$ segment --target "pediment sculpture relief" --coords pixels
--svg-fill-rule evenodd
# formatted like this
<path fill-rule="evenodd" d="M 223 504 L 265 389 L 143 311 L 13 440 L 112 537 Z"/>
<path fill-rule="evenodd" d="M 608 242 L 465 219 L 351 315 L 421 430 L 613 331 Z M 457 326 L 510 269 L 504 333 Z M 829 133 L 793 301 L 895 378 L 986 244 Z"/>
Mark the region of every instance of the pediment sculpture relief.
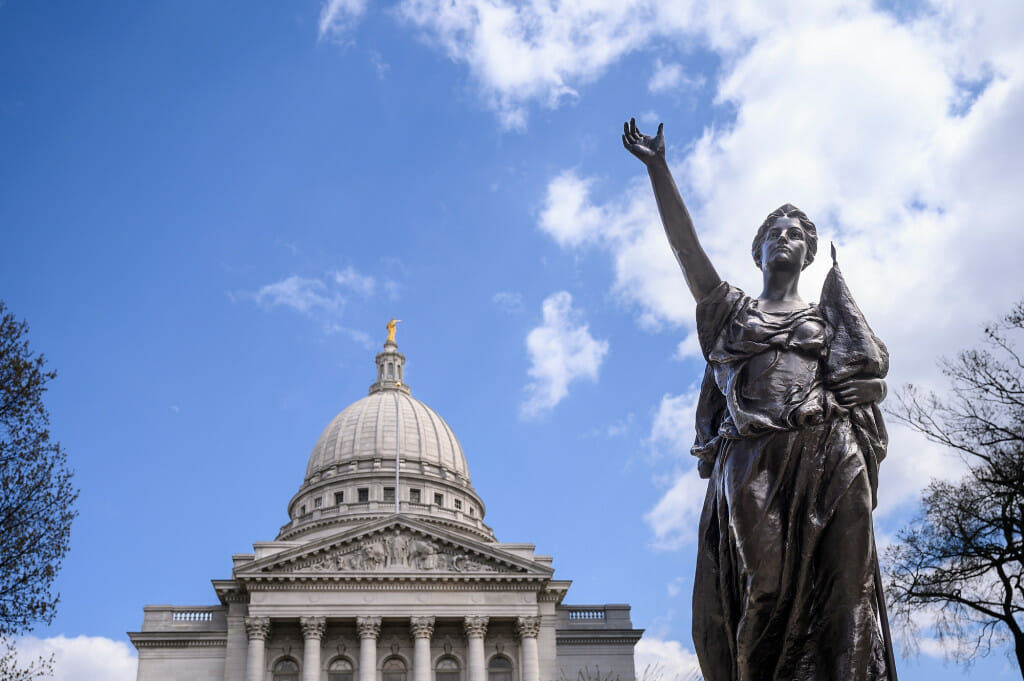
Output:
<path fill-rule="evenodd" d="M 496 563 L 472 554 L 468 550 L 408 532 L 398 532 L 376 535 L 351 542 L 328 553 L 311 560 L 300 561 L 291 571 L 298 572 L 330 572 L 425 571 L 465 573 L 470 572 L 496 572 L 500 569 Z"/>

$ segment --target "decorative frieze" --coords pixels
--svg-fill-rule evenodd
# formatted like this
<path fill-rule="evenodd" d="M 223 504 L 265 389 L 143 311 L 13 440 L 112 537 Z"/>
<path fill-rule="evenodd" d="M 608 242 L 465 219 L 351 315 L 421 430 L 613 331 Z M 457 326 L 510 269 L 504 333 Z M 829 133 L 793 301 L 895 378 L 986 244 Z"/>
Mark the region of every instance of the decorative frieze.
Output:
<path fill-rule="evenodd" d="M 379 637 L 381 629 L 381 617 L 358 617 L 356 621 L 357 629 L 361 639 L 372 639 L 376 640 Z"/>
<path fill-rule="evenodd" d="M 424 638 L 429 639 L 433 635 L 435 618 L 431 616 L 424 616 L 420 617 L 411 617 L 410 622 L 410 628 L 413 638 Z"/>
<path fill-rule="evenodd" d="M 466 616 L 464 622 L 464 630 L 467 638 L 478 638 L 482 639 L 486 634 L 489 618 L 485 616 Z"/>
<path fill-rule="evenodd" d="M 323 617 L 300 617 L 300 624 L 304 640 L 321 640 L 326 630 L 326 619 Z"/>
<path fill-rule="evenodd" d="M 538 636 L 541 622 L 541 616 L 523 616 L 517 618 L 515 626 L 517 636 L 521 639 L 524 638 L 535 638 Z"/>
<path fill-rule="evenodd" d="M 408 531 L 397 531 L 370 536 L 346 544 L 333 551 L 298 561 L 289 571 L 303 573 L 413 571 L 470 573 L 499 572 L 499 564 L 481 556 L 472 554 L 469 550 Z M 504 567 L 504 572 L 521 572 L 522 568 Z"/>
<path fill-rule="evenodd" d="M 247 616 L 245 619 L 245 625 L 249 641 L 258 640 L 265 641 L 269 635 L 271 623 L 269 617 Z"/>

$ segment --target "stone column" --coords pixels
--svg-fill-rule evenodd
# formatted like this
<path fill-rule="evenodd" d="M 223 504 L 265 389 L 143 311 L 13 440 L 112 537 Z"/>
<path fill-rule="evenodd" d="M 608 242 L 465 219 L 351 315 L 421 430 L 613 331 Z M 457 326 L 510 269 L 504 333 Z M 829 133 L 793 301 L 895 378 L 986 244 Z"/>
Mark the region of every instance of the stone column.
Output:
<path fill-rule="evenodd" d="M 486 681 L 487 676 L 484 655 L 484 638 L 489 618 L 485 616 L 466 616 L 464 622 L 464 627 L 468 642 L 467 651 L 469 676 L 467 681 Z"/>
<path fill-rule="evenodd" d="M 244 619 L 248 640 L 246 667 L 246 681 L 264 681 L 265 671 L 265 652 L 266 640 L 270 631 L 270 617 L 255 617 L 249 616 Z"/>
<path fill-rule="evenodd" d="M 516 632 L 520 640 L 522 661 L 522 681 L 540 681 L 538 639 L 537 639 L 542 619 L 538 616 L 531 617 L 519 617 L 516 622 Z"/>
<path fill-rule="evenodd" d="M 304 640 L 302 676 L 302 681 L 319 681 L 320 675 L 321 643 L 326 627 L 326 621 L 324 617 L 300 617 L 300 624 Z"/>
<path fill-rule="evenodd" d="M 360 641 L 359 681 L 376 681 L 377 640 L 380 634 L 381 626 L 381 617 L 358 617 L 356 622 Z"/>
<path fill-rule="evenodd" d="M 431 681 L 432 676 L 431 669 L 430 642 L 434 627 L 435 618 L 431 616 L 411 617 L 410 627 L 414 642 L 413 677 L 413 681 Z"/>

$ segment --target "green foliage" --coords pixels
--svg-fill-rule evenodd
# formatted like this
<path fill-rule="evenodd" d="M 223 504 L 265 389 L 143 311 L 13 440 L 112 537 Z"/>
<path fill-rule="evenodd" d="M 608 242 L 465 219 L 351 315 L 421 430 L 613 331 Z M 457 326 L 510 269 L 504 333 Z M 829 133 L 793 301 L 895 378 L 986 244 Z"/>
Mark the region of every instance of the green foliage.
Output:
<path fill-rule="evenodd" d="M 0 648 L 0 668 L 3 678 L 32 678 L 46 671 L 46 661 L 40 661 L 20 670 L 16 669 L 12 643 L 13 637 L 26 633 L 39 623 L 51 623 L 60 596 L 53 592 L 53 583 L 68 549 L 71 525 L 77 513 L 74 508 L 78 493 L 71 483 L 72 473 L 67 467 L 66 454 L 59 444 L 50 439 L 48 413 L 42 400 L 48 382 L 56 377 L 56 371 L 46 370 L 44 356 L 31 353 L 27 338 L 28 324 L 16 319 L 0 301 Z"/>
<path fill-rule="evenodd" d="M 887 596 L 893 604 L 893 620 L 912 636 L 924 618 L 943 642 L 950 658 L 965 664 L 997 647 L 1008 643 L 1024 675 L 1024 444 L 1024 366 L 1015 344 L 1024 338 L 1024 300 L 1000 321 L 987 329 L 983 348 L 963 351 L 954 360 L 944 360 L 940 365 L 951 386 L 945 397 L 922 392 L 909 385 L 889 412 L 930 439 L 956 451 L 967 464 L 967 474 L 960 482 L 932 481 L 924 492 L 921 515 L 899 533 L 898 540 L 887 552 Z"/>

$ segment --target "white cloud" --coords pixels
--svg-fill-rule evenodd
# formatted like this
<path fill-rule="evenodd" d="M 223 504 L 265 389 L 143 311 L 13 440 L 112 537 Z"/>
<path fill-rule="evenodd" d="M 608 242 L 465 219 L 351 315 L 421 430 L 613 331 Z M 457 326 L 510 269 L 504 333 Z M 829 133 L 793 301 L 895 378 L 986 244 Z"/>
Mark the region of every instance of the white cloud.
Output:
<path fill-rule="evenodd" d="M 678 266 L 666 245 L 664 233 L 657 216 L 657 210 L 646 182 L 636 181 L 627 188 L 626 195 L 641 196 L 646 200 L 631 199 L 623 203 L 595 204 L 590 197 L 594 180 L 580 178 L 575 171 L 568 170 L 561 173 L 550 182 L 539 222 L 540 229 L 552 236 L 560 245 L 571 248 L 595 245 L 609 252 L 613 257 L 615 276 L 613 291 L 620 301 L 638 308 L 640 321 L 647 327 L 655 328 L 666 322 L 677 325 L 693 318 L 693 302 L 685 286 Z"/>
<path fill-rule="evenodd" d="M 697 535 L 697 527 L 707 487 L 707 481 L 698 476 L 695 465 L 696 461 L 689 453 L 694 437 L 694 422 L 698 392 L 695 388 L 680 395 L 663 395 L 653 420 L 648 443 L 656 458 L 666 453 L 676 460 L 671 485 L 644 518 L 654 536 L 653 547 L 660 550 L 672 550 L 694 542 Z"/>
<path fill-rule="evenodd" d="M 509 314 L 521 312 L 524 308 L 523 298 L 521 294 L 517 292 L 505 291 L 500 291 L 492 296 L 492 302 Z"/>
<path fill-rule="evenodd" d="M 374 293 L 376 286 L 376 280 L 371 275 L 363 275 L 350 266 L 342 270 L 336 271 L 333 276 L 336 283 L 343 288 L 347 288 L 357 293 L 366 297 L 370 296 Z"/>
<path fill-rule="evenodd" d="M 346 40 L 349 34 L 366 10 L 368 0 L 326 0 L 322 6 L 318 23 L 318 31 L 320 39 L 329 38 L 342 42 Z"/>
<path fill-rule="evenodd" d="M 642 681 L 696 681 L 701 678 L 699 665 L 696 654 L 675 640 L 664 640 L 645 635 L 635 646 L 635 665 L 638 672 L 638 678 Z"/>
<path fill-rule="evenodd" d="M 579 379 L 597 380 L 599 369 L 609 350 L 609 342 L 596 339 L 591 335 L 587 324 L 580 321 L 578 312 L 572 308 L 572 297 L 568 292 L 562 291 L 551 295 L 542 303 L 543 323 L 529 332 L 526 342 L 531 364 L 528 373 L 532 380 L 526 387 L 527 399 L 521 406 L 521 415 L 525 418 L 534 418 L 551 409 L 567 396 L 570 383 Z"/>
<path fill-rule="evenodd" d="M 53 653 L 54 661 L 52 680 L 57 681 L 93 681 L 100 678 L 109 681 L 135 681 L 137 667 L 137 658 L 131 646 L 124 642 L 101 637 L 79 636 L 70 639 L 62 635 L 43 639 L 30 636 L 22 637 L 16 642 L 17 655 L 23 665 L 41 657 L 47 658 Z"/>
<path fill-rule="evenodd" d="M 665 32 L 660 20 L 669 16 L 650 0 L 595 0 L 585 3 L 569 3 L 546 0 L 520 4 L 511 0 L 402 0 L 398 12 L 457 63 L 465 64 L 488 106 L 495 110 L 505 129 L 523 129 L 527 123 L 529 103 L 537 102 L 552 108 L 578 97 L 578 87 L 597 78 L 614 62 L 641 46 L 655 33 Z M 677 27 L 686 20 L 685 13 L 674 10 L 672 27 Z"/>
<path fill-rule="evenodd" d="M 311 278 L 293 274 L 279 281 L 262 286 L 254 293 L 248 292 L 231 296 L 232 300 L 253 300 L 260 306 L 266 308 L 283 307 L 292 309 L 320 323 L 325 334 L 341 333 L 368 347 L 373 347 L 370 337 L 364 332 L 346 327 L 341 322 L 346 307 L 353 294 L 362 298 L 370 298 L 381 292 L 393 301 L 398 295 L 398 284 L 390 279 L 379 280 L 373 276 L 363 274 L 350 265 L 320 278 Z"/>
<path fill-rule="evenodd" d="M 942 388 L 935 366 L 935 358 L 978 343 L 982 322 L 996 317 L 1022 294 L 1018 260 L 1024 244 L 1018 217 L 1024 213 L 1024 138 L 1017 133 L 1024 116 L 1024 45 L 1011 37 L 1024 29 L 1024 9 L 1017 5 L 992 3 L 980 5 L 943 4 L 903 22 L 864 3 L 834 2 L 787 6 L 767 3 L 713 3 L 697 22 L 714 50 L 727 59 L 716 85 L 718 103 L 735 112 L 734 120 L 709 126 L 691 147 L 667 130 L 670 151 L 686 149 L 674 170 L 705 247 L 721 275 L 753 294 L 760 290 L 760 274 L 751 262 L 747 245 L 765 214 L 787 200 L 806 210 L 820 227 L 819 261 L 804 274 L 803 295 L 814 300 L 827 270 L 828 240 L 837 242 L 841 266 L 860 306 L 892 352 L 891 390 L 908 381 Z M 689 335 L 679 346 L 678 357 L 697 356 L 693 335 L 693 307 L 665 241 L 646 177 L 639 173 L 627 190 L 601 193 L 601 184 L 572 169 L 552 179 L 539 227 L 567 249 L 595 248 L 607 252 L 614 264 L 616 297 L 634 306 L 641 327 L 675 326 Z M 929 476 L 949 477 L 961 470 L 959 461 L 895 426 L 890 456 L 882 468 L 880 516 L 916 498 Z M 651 514 L 658 518 L 671 507 L 667 496 Z"/>
<path fill-rule="evenodd" d="M 704 81 L 703 77 L 688 77 L 682 65 L 674 62 L 665 62 L 660 58 L 656 58 L 654 65 L 654 69 L 648 84 L 648 90 L 652 93 L 663 93 L 677 90 L 679 94 L 693 94 L 693 90 L 703 87 Z"/>
<path fill-rule="evenodd" d="M 256 302 L 264 306 L 281 306 L 290 307 L 300 312 L 307 313 L 317 309 L 340 313 L 344 306 L 344 300 L 339 297 L 326 294 L 326 284 L 318 279 L 312 279 L 291 275 L 283 280 L 262 286 L 254 295 Z"/>

